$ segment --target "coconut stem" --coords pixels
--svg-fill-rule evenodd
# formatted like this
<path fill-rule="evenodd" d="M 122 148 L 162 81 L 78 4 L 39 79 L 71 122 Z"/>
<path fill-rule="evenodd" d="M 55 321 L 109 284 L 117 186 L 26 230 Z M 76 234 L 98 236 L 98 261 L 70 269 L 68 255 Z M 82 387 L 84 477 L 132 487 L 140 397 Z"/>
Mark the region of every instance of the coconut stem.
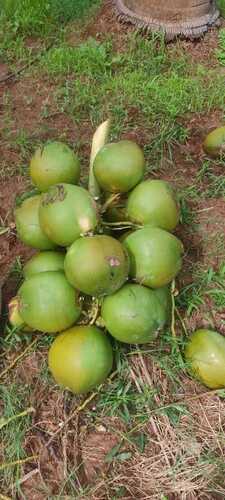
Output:
<path fill-rule="evenodd" d="M 95 200 L 98 200 L 100 196 L 100 189 L 94 174 L 93 167 L 95 158 L 99 150 L 105 145 L 108 140 L 110 128 L 111 121 L 108 119 L 99 126 L 95 132 L 92 140 L 92 144 L 90 160 L 89 179 L 89 184 L 88 188 L 91 195 Z"/>
<path fill-rule="evenodd" d="M 89 325 L 94 325 L 97 319 L 99 312 L 99 306 L 100 304 L 98 299 L 97 298 L 94 302 L 93 309 L 92 307 L 91 313 L 92 313 L 89 321 Z"/>
<path fill-rule="evenodd" d="M 101 223 L 104 227 L 109 228 L 109 229 L 119 231 L 117 230 L 132 229 L 139 229 L 143 227 L 143 226 L 135 224 L 129 221 L 113 222 L 107 222 L 101 221 Z"/>
<path fill-rule="evenodd" d="M 111 205 L 115 201 L 119 201 L 121 196 L 121 194 L 119 193 L 115 194 L 114 194 L 109 197 L 103 205 L 101 210 L 101 214 L 102 213 L 106 212 L 107 210 Z"/>

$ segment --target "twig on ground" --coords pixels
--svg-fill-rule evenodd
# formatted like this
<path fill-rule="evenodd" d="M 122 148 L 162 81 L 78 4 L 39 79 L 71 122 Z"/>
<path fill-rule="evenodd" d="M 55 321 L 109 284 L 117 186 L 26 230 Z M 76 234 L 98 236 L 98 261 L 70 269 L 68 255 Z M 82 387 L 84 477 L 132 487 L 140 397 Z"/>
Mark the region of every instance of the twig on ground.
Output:
<path fill-rule="evenodd" d="M 21 478 L 18 482 L 19 485 L 23 484 L 32 477 L 38 473 L 39 473 L 39 469 L 38 468 L 31 470 L 31 471 Z M 0 499 L 1 500 L 1 496 Z"/>
<path fill-rule="evenodd" d="M 0 79 L 0 84 L 4 83 L 8 81 L 17 77 L 18 75 L 38 61 L 42 56 L 54 46 L 55 42 L 55 40 L 48 45 L 48 46 L 35 56 L 27 63 L 22 66 L 22 67 L 7 75 L 6 75 Z"/>
<path fill-rule="evenodd" d="M 32 407 L 29 408 L 18 414 L 10 417 L 7 419 L 4 418 L 4 417 L 0 419 L 0 430 L 5 426 L 12 422 L 13 421 L 19 418 L 26 416 L 31 413 L 35 412 L 35 409 Z"/>
<path fill-rule="evenodd" d="M 25 356 L 28 351 L 34 346 L 37 341 L 37 337 L 33 342 L 31 342 L 23 352 L 13 360 L 11 364 L 3 370 L 0 374 L 0 379 L 6 375 L 11 368 L 13 368 L 18 361 Z"/>
<path fill-rule="evenodd" d="M 36 56 L 33 60 L 28 63 L 27 63 L 17 70 L 16 71 L 4 76 L 4 77 L 0 79 L 0 84 L 7 82 L 8 80 L 16 78 L 19 74 L 36 62 L 40 56 Z"/>
<path fill-rule="evenodd" d="M 8 467 L 12 467 L 18 465 L 23 465 L 24 463 L 31 462 L 37 460 L 38 456 L 39 455 L 34 455 L 32 456 L 27 457 L 24 459 L 22 459 L 6 463 L 1 464 L 0 467 L 0 471 Z"/>

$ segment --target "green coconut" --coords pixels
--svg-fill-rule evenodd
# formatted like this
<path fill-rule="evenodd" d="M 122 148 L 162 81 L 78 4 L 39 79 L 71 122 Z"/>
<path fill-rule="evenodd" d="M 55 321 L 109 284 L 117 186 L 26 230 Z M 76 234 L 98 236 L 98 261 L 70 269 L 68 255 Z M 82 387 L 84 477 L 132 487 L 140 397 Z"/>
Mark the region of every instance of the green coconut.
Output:
<path fill-rule="evenodd" d="M 161 180 L 148 180 L 143 182 L 134 188 L 134 190 L 129 195 L 127 203 L 127 219 L 133 222 L 144 225 L 148 224 L 169 231 L 173 231 L 179 222 L 180 214 L 178 202 L 172 187 L 169 183 Z"/>
<path fill-rule="evenodd" d="M 129 235 L 133 233 L 135 231 L 133 230 L 129 229 L 131 230 L 126 230 L 119 235 L 119 240 L 122 244 L 128 236 Z"/>
<path fill-rule="evenodd" d="M 98 235 L 91 237 L 84 237 L 77 240 L 72 244 L 67 253 L 65 260 L 65 271 L 68 281 L 76 288 L 86 294 L 96 296 L 101 296 L 111 294 L 121 287 L 128 278 L 129 263 L 127 253 L 120 242 L 110 236 L 104 235 Z"/>
<path fill-rule="evenodd" d="M 218 158 L 225 153 L 225 126 L 214 129 L 212 132 L 209 133 L 205 139 L 203 144 L 203 148 L 206 154 L 214 158 Z"/>
<path fill-rule="evenodd" d="M 50 186 L 55 184 L 62 183 L 76 184 L 79 182 L 80 174 L 80 163 L 76 154 L 67 145 L 60 142 L 51 142 L 36 150 L 30 162 L 30 175 L 33 182 L 41 192 L 47 191 Z"/>
<path fill-rule="evenodd" d="M 56 333 L 72 326 L 79 318 L 81 310 L 78 298 L 78 294 L 68 282 L 62 272 L 52 271 L 35 274 L 26 280 L 21 286 L 18 292 L 19 308 L 19 313 L 26 324 L 32 328 L 41 332 Z"/>
<path fill-rule="evenodd" d="M 127 236 L 123 242 L 123 244 L 127 250 L 130 258 L 130 276 L 139 283 L 152 288 L 159 288 L 170 283 L 175 278 L 182 266 L 182 262 L 183 246 L 180 240 L 170 233 L 162 229 L 149 226 L 146 226 L 138 230 Z"/>
<path fill-rule="evenodd" d="M 106 327 L 109 332 L 113 337 L 122 342 L 134 344 L 138 343 L 143 344 L 152 341 L 163 328 L 168 320 L 168 304 L 164 304 L 159 298 L 156 291 L 137 284 L 125 284 L 120 290 L 104 299 L 102 306 L 101 314 Z"/>
<path fill-rule="evenodd" d="M 83 188 L 69 184 L 58 184 L 49 188 L 48 192 L 42 195 L 39 213 L 40 224 L 43 230 L 52 241 L 61 246 L 67 247 L 73 243 L 79 237 L 93 231 L 96 226 L 98 221 L 95 204 L 87 190 Z"/>
<path fill-rule="evenodd" d="M 100 149 L 95 158 L 93 167 L 95 176 L 99 185 L 104 191 L 113 192 L 128 192 L 142 180 L 145 169 L 145 163 L 143 151 L 135 142 L 124 140 L 119 142 L 107 144 Z"/>
<path fill-rule="evenodd" d="M 15 218 L 16 228 L 18 236 L 22 242 L 31 247 L 42 250 L 48 250 L 52 249 L 56 246 L 48 237 L 43 230 L 40 225 L 39 218 L 39 208 L 41 200 L 41 195 L 36 195 L 24 200 L 22 204 L 17 208 L 15 210 Z"/>
<path fill-rule="evenodd" d="M 60 385 L 71 390 L 74 394 L 81 394 L 86 393 L 92 390 L 100 384 L 106 379 L 112 368 L 113 358 L 112 348 L 108 338 L 103 332 L 94 326 L 76 326 L 60 334 L 54 341 L 50 348 L 48 358 L 49 368 L 56 382 Z"/>
<path fill-rule="evenodd" d="M 212 389 L 216 389 L 225 387 L 225 338 L 220 334 L 218 332 L 205 329 L 199 329 L 192 334 L 189 339 L 185 349 L 185 359 L 192 374 L 206 386 Z"/>
<path fill-rule="evenodd" d="M 164 287 L 154 289 L 154 291 L 159 301 L 164 309 L 167 313 L 167 318 L 171 319 L 172 303 L 171 286 L 167 286 L 169 285 L 165 286 L 162 286 Z"/>
<path fill-rule="evenodd" d="M 64 271 L 64 264 L 65 254 L 61 252 L 51 251 L 44 251 L 36 254 L 26 263 L 23 269 L 23 273 L 25 278 L 29 278 L 35 274 L 42 272 L 51 271 Z"/>
<path fill-rule="evenodd" d="M 26 332 L 31 332 L 34 330 L 33 329 L 26 325 L 20 314 L 19 309 L 19 302 L 18 297 L 13 297 L 10 301 L 8 305 L 9 317 L 9 321 L 12 327 Z"/>

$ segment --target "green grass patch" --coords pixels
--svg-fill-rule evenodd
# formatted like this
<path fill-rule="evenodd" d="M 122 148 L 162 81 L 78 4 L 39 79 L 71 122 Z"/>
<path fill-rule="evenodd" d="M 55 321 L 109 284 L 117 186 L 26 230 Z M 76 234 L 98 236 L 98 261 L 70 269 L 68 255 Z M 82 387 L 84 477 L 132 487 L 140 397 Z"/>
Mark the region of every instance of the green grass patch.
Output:
<path fill-rule="evenodd" d="M 193 278 L 193 282 L 188 285 L 182 289 L 177 299 L 178 305 L 186 310 L 186 315 L 190 316 L 194 310 L 195 311 L 199 309 L 202 304 L 203 306 L 206 296 L 211 297 L 213 303 L 216 310 L 222 312 L 225 308 L 225 266 L 223 263 L 218 270 L 214 270 L 211 266 L 208 270 L 203 270 L 198 268 L 194 273 Z"/>
<path fill-rule="evenodd" d="M 43 59 L 42 62 L 46 71 L 51 75 L 64 75 L 72 73 L 76 74 L 78 76 L 83 76 L 91 78 L 101 79 L 110 72 L 112 53 L 112 46 L 110 42 L 102 43 L 104 44 L 98 43 L 95 39 L 91 38 L 86 42 L 81 44 L 77 48 L 64 44 L 49 51 Z"/>
<path fill-rule="evenodd" d="M 217 2 L 216 2 L 222 16 L 225 17 L 225 0 L 217 0 Z"/>
<path fill-rule="evenodd" d="M 146 134 L 145 146 L 147 155 L 154 162 L 156 158 L 160 159 L 165 153 L 165 148 L 170 154 L 172 146 L 176 143 L 184 143 L 187 138 L 187 129 L 183 125 L 182 117 L 186 114 L 195 112 L 200 113 L 208 113 L 215 108 L 225 109 L 225 92 L 223 75 L 219 74 L 217 70 L 210 70 L 202 65 L 194 65 L 186 54 L 177 53 L 176 49 L 168 51 L 162 37 L 156 36 L 150 39 L 146 39 L 136 34 L 130 34 L 127 39 L 126 51 L 118 54 L 112 47 L 112 42 L 110 38 L 101 44 L 91 39 L 75 47 L 63 46 L 49 51 L 40 65 L 49 76 L 54 75 L 59 81 L 66 75 L 70 76 L 67 81 L 57 89 L 56 102 L 57 108 L 73 116 L 75 121 L 88 120 L 95 126 L 109 115 L 113 118 L 114 128 L 112 132 L 113 138 L 125 130 L 129 121 L 129 129 L 132 123 L 130 113 L 135 115 L 135 125 L 140 127 Z"/>
<path fill-rule="evenodd" d="M 219 33 L 219 38 L 218 49 L 216 49 L 216 54 L 219 62 L 224 66 L 225 64 L 225 29 L 221 29 Z"/>
<path fill-rule="evenodd" d="M 90 14 L 90 10 L 99 5 L 100 5 L 100 0 L 65 0 L 62 2 L 59 0 L 48 0 L 47 2 L 44 0 L 2 0 L 0 7 L 0 19 L 8 23 L 8 29 L 26 36 L 44 36 L 52 31 L 57 24 L 58 28 L 61 24 L 73 19 L 80 19 Z"/>
<path fill-rule="evenodd" d="M 180 193 L 181 199 L 182 216 L 182 220 L 189 223 L 193 222 L 193 218 L 187 205 L 187 199 L 197 200 L 202 199 L 221 198 L 225 196 L 225 178 L 223 174 L 224 166 L 224 160 L 204 160 L 200 166 L 195 176 L 194 183 L 184 188 Z"/>
<path fill-rule="evenodd" d="M 3 410 L 2 419 L 0 419 L 0 429 L 1 447 L 4 451 L 4 463 L 8 463 L 26 458 L 26 453 L 24 449 L 24 437 L 31 419 L 29 414 L 17 418 L 17 415 L 27 409 L 29 405 L 29 401 L 28 397 L 29 393 L 29 387 L 19 383 L 12 383 L 9 385 L 1 384 L 0 390 L 0 394 Z M 20 465 L 4 468 L 0 474 L 0 488 L 2 492 L 7 491 L 10 485 L 15 494 L 18 489 L 17 482 L 20 477 L 21 469 Z M 7 420 L 9 420 L 9 424 L 3 425 Z"/>
<path fill-rule="evenodd" d="M 70 21 L 77 22 L 77 29 L 80 29 L 87 16 L 93 14 L 95 9 L 100 5 L 101 0 L 65 0 L 62 2 L 59 0 L 38 0 L 2 0 L 0 4 L 0 57 L 4 62 L 12 64 L 14 62 L 27 63 L 34 51 L 27 43 L 27 39 L 38 37 L 41 41 L 42 46 L 48 45 L 51 40 L 55 38 L 55 44 L 60 44 L 63 37 L 65 26 Z M 76 24 L 74 28 L 76 31 Z"/>

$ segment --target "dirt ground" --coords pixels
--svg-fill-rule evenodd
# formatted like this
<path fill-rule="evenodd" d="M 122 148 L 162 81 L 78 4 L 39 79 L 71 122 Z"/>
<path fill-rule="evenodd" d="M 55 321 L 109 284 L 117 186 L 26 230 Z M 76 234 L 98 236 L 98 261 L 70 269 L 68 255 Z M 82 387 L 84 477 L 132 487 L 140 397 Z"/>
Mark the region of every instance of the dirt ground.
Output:
<path fill-rule="evenodd" d="M 149 438 L 143 454 L 133 442 L 128 442 L 121 438 L 126 430 L 124 422 L 118 417 L 90 417 L 84 412 L 76 413 L 79 402 L 69 395 L 59 391 L 45 380 L 40 384 L 39 373 L 46 357 L 47 348 L 43 345 L 38 351 L 29 352 L 17 366 L 13 373 L 7 375 L 5 382 L 12 383 L 17 380 L 32 387 L 30 403 L 35 409 L 30 426 L 24 437 L 24 451 L 27 456 L 40 456 L 23 466 L 21 478 L 21 496 L 14 497 L 28 500 L 67 499 L 113 500 L 118 498 L 131 499 L 173 500 L 218 499 L 225 498 L 225 484 L 213 461 L 201 459 L 202 455 L 210 450 L 225 460 L 225 447 L 217 437 L 225 433 L 225 404 L 218 395 L 208 393 L 184 374 L 179 392 L 172 394 L 173 401 L 181 408 L 185 401 L 185 408 L 178 426 L 174 428 L 166 412 L 150 415 L 148 423 L 142 428 L 142 433 Z M 87 158 L 90 151 L 89 144 L 93 131 L 91 125 L 83 122 L 80 128 L 65 113 L 55 112 L 51 97 L 56 84 L 48 78 L 40 79 L 23 73 L 17 78 L 0 85 L 0 135 L 6 119 L 10 119 L 11 137 L 9 145 L 4 139 L 0 139 L 0 162 L 2 175 L 0 193 L 0 225 L 7 228 L 7 233 L 0 235 L 0 283 L 3 287 L 3 308 L 5 312 L 8 301 L 15 293 L 15 279 L 6 280 L 18 256 L 24 263 L 32 253 L 16 237 L 13 212 L 16 197 L 31 187 L 29 181 L 17 168 L 17 163 L 21 165 L 21 147 L 17 144 L 13 145 L 13 139 L 21 128 L 26 132 L 31 142 L 37 143 L 50 139 L 65 139 L 72 144 L 79 140 L 82 157 Z M 200 262 L 205 268 L 218 267 L 225 256 L 219 254 L 215 243 L 217 234 L 225 235 L 225 204 L 223 198 L 191 200 L 188 207 L 195 216 L 196 231 L 191 233 L 187 224 L 178 228 L 177 234 L 182 238 L 186 250 L 184 260 L 184 271 L 176 286 L 180 288 L 192 281 L 192 269 Z M 180 189 L 191 185 L 203 157 L 201 143 L 207 131 L 221 124 L 222 114 L 218 111 L 204 117 L 196 115 L 183 118 L 190 136 L 184 145 L 174 145 L 172 167 L 167 158 L 162 164 L 160 171 L 162 177 L 172 182 Z M 170 382 L 163 369 L 145 356 L 138 357 L 134 355 L 132 359 L 132 368 L 126 375 L 138 392 L 142 383 L 156 389 L 155 402 L 159 407 L 169 405 L 171 401 Z M 108 33 L 112 33 L 116 49 L 122 50 L 126 41 L 126 34 L 131 28 L 120 24 L 104 4 L 94 22 L 90 23 L 78 37 L 71 32 L 67 39 L 72 45 L 90 36 L 102 41 Z M 190 53 L 194 61 L 214 64 L 214 50 L 217 44 L 217 30 L 211 30 L 202 42 L 177 42 Z M 189 318 L 184 318 L 186 328 L 192 330 L 201 325 L 206 309 L 211 313 L 203 325 L 210 326 L 211 322 L 225 333 L 224 312 L 214 312 L 210 300 Z M 80 490 L 75 496 L 60 494 L 60 486 L 68 479 L 68 470 L 76 470 L 75 475 Z M 121 452 L 131 454 L 129 462 L 108 462 L 104 459 L 119 442 Z M 132 132 L 128 132 L 123 136 L 145 144 L 145 133 L 137 127 Z M 20 345 L 16 351 L 7 351 L 3 364 L 0 357 L 0 365 L 8 366 L 21 350 Z M 7 65 L 3 63 L 0 67 L 0 78 L 8 72 Z M 95 410 L 95 398 L 87 405 L 93 416 Z M 210 479 L 214 473 L 217 483 L 212 493 Z M 10 102 L 10 113 L 5 103 L 4 95 L 6 91 Z M 48 105 L 48 117 L 43 116 L 43 108 Z M 222 166 L 218 166 L 218 175 L 223 174 Z M 25 153 L 24 168 L 27 169 L 27 157 Z M 207 186 L 208 179 L 202 180 L 203 184 Z M 178 320 L 178 332 L 181 327 Z"/>

